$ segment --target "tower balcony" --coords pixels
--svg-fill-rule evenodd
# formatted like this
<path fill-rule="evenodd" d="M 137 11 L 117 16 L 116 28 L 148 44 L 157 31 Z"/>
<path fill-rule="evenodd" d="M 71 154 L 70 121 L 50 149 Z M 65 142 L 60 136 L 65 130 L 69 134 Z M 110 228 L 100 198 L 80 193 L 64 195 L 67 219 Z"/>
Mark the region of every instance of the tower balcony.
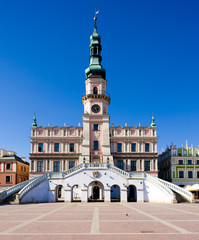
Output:
<path fill-rule="evenodd" d="M 82 94 L 82 101 L 85 100 L 87 100 L 89 98 L 102 98 L 106 100 L 110 103 L 110 94 L 108 92 L 104 91 L 100 90 L 102 91 L 93 92 L 95 91 L 87 91 Z"/>

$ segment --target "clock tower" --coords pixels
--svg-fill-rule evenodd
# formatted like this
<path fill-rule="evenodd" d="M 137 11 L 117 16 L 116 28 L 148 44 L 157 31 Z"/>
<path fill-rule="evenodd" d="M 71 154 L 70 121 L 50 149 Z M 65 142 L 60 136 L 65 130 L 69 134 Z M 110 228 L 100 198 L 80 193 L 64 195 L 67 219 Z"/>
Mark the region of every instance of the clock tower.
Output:
<path fill-rule="evenodd" d="M 111 154 L 110 143 L 109 125 L 110 119 L 110 115 L 108 115 L 108 106 L 110 103 L 110 97 L 106 90 L 107 85 L 106 76 L 106 72 L 101 63 L 102 59 L 101 54 L 102 47 L 101 46 L 101 38 L 97 32 L 97 28 L 96 23 L 97 18 L 95 16 L 94 21 L 95 19 L 94 31 L 90 38 L 90 63 L 89 67 L 85 70 L 86 76 L 85 86 L 86 90 L 85 94 L 82 98 L 82 102 L 84 106 L 83 123 L 83 133 L 82 154 L 79 158 L 79 163 L 109 163 L 113 164 L 113 158 Z"/>

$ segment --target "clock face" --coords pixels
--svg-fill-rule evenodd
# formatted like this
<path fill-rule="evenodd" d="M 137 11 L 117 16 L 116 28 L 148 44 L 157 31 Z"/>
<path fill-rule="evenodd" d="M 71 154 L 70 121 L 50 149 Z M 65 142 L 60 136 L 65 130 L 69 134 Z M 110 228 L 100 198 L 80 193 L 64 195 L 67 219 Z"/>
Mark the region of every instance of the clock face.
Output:
<path fill-rule="evenodd" d="M 96 104 L 91 107 L 92 112 L 97 113 L 100 111 L 100 106 Z"/>

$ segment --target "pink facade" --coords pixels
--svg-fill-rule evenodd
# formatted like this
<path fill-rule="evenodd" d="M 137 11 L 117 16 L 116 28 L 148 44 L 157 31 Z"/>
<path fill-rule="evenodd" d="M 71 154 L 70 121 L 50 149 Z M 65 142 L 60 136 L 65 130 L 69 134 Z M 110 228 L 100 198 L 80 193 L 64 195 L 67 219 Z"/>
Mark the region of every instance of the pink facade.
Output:
<path fill-rule="evenodd" d="M 103 163 L 114 164 L 118 167 L 126 171 L 146 171 L 151 174 L 157 176 L 158 171 L 157 160 L 157 139 L 156 126 L 153 118 L 150 126 L 145 127 L 139 126 L 138 127 L 130 126 L 118 127 L 110 126 L 110 115 L 108 115 L 108 107 L 110 103 L 110 95 L 106 92 L 107 86 L 107 82 L 105 78 L 106 74 L 101 65 L 101 48 L 100 39 L 95 26 L 94 32 L 91 38 L 90 51 L 91 49 L 90 64 L 86 71 L 86 78 L 85 85 L 86 93 L 82 98 L 82 102 L 84 106 L 84 113 L 82 116 L 83 122 L 83 126 L 73 127 L 37 127 L 36 118 L 35 118 L 32 126 L 31 141 L 31 151 L 30 155 L 31 165 L 30 176 L 36 176 L 48 172 L 61 172 L 83 163 Z"/>

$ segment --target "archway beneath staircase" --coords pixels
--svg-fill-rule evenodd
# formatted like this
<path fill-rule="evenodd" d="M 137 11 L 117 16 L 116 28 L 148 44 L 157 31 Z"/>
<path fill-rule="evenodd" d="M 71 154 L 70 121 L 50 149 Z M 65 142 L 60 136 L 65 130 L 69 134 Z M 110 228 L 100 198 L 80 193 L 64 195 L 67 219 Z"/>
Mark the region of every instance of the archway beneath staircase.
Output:
<path fill-rule="evenodd" d="M 64 189 L 62 185 L 58 185 L 55 190 L 56 202 L 59 202 L 62 201 L 60 202 L 64 201 Z"/>
<path fill-rule="evenodd" d="M 80 202 L 81 200 L 81 187 L 80 186 L 76 184 L 76 185 L 73 186 L 71 192 L 72 200 L 71 198 L 72 202 Z"/>
<path fill-rule="evenodd" d="M 137 190 L 135 185 L 129 185 L 127 189 L 127 201 L 130 202 L 137 202 Z"/>
<path fill-rule="evenodd" d="M 88 201 L 91 202 L 97 201 L 99 202 L 103 202 L 104 200 L 104 187 L 102 183 L 98 181 L 93 181 L 95 182 L 91 182 L 88 187 Z"/>
<path fill-rule="evenodd" d="M 120 187 L 117 185 L 112 185 L 111 188 L 111 202 L 120 202 Z"/>

